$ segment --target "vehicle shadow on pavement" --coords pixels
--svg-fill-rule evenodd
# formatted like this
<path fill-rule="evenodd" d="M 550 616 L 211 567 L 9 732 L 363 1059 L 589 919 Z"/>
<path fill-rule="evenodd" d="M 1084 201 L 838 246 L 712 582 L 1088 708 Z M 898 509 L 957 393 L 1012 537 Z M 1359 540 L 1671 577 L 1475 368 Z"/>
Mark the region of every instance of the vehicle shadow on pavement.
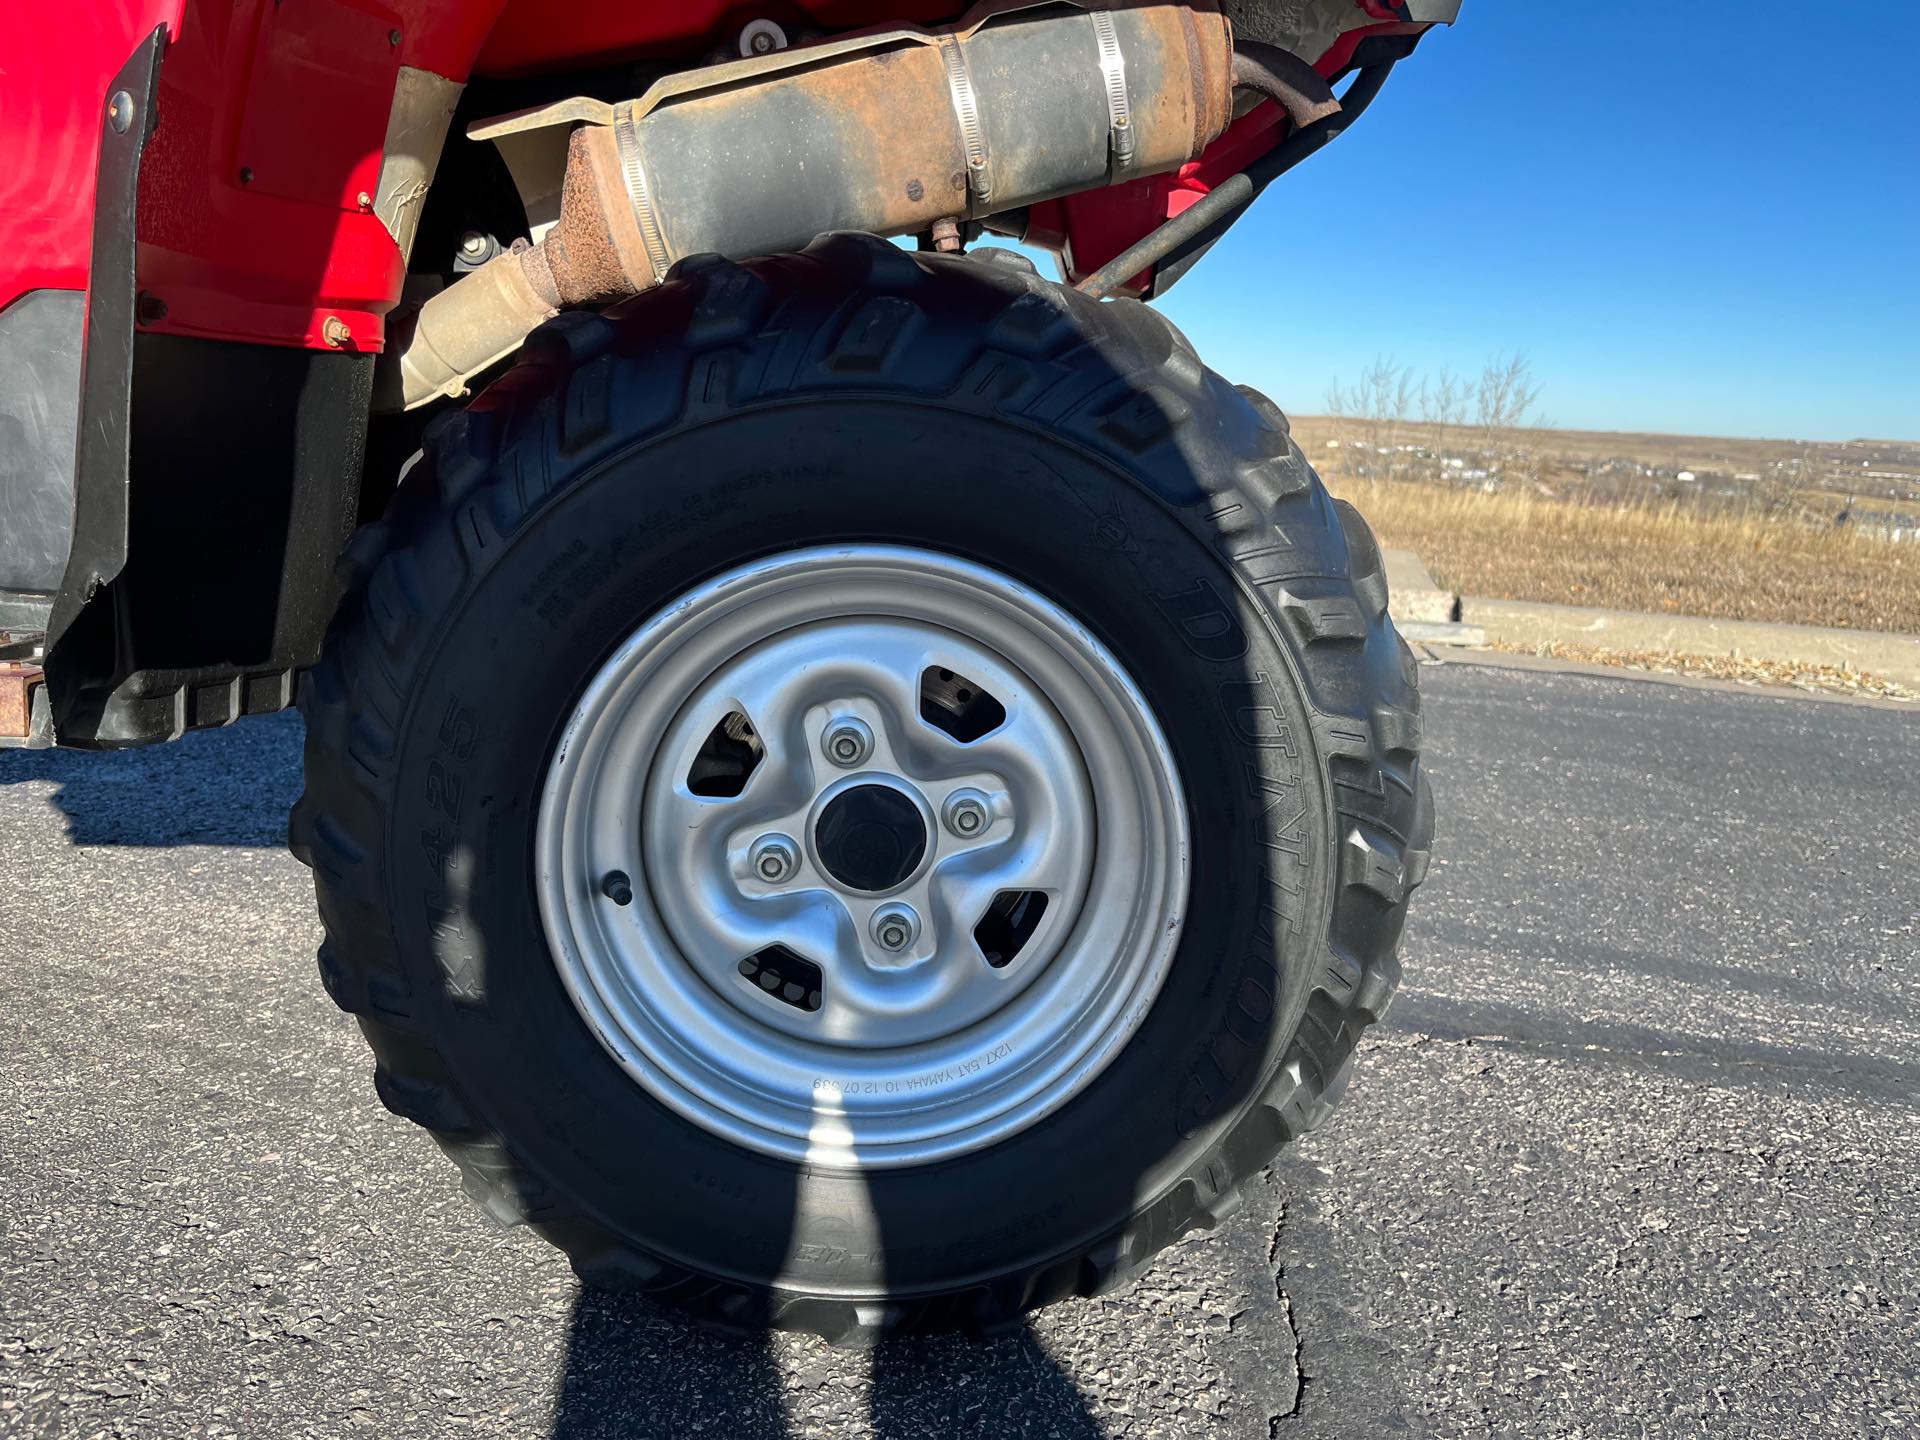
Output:
<path fill-rule="evenodd" d="M 803 1434 L 867 1435 L 877 1440 L 916 1440 L 920 1437 L 1047 1437 L 1051 1440 L 1098 1440 L 1103 1433 L 1077 1388 L 1028 1330 L 992 1342 L 953 1337 L 889 1342 L 870 1351 L 835 1349 L 808 1337 L 728 1337 L 705 1330 L 642 1296 L 587 1290 L 575 1302 L 565 1364 L 554 1403 L 552 1440 L 673 1440 L 708 1433 L 730 1440 L 783 1440 Z"/>
<path fill-rule="evenodd" d="M 176 743 L 108 753 L 71 750 L 0 750 L 0 787 L 27 784 L 53 785 L 50 803 L 66 816 L 68 841 L 77 846 L 159 847 L 201 845 L 283 848 L 286 842 L 287 813 L 301 789 L 302 724 L 296 714 L 257 718 L 223 731 L 191 733 Z"/>

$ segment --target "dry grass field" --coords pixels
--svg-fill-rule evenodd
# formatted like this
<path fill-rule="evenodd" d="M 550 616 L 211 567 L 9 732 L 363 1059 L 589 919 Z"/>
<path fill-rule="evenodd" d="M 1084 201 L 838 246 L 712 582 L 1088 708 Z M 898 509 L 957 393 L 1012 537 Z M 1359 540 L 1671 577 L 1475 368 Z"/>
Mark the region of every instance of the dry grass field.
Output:
<path fill-rule="evenodd" d="M 1500 447 L 1528 460 L 1527 471 L 1560 496 L 1606 490 L 1631 498 L 1685 498 L 1711 505 L 1774 498 L 1790 478 L 1798 508 L 1812 516 L 1831 516 L 1849 503 L 1913 507 L 1920 502 L 1920 441 L 1874 441 L 1824 442 L 1547 429 L 1518 426 L 1505 428 L 1498 438 Z M 1488 443 L 1484 430 L 1473 424 L 1438 425 L 1409 418 L 1382 420 L 1353 416 L 1293 415 L 1292 432 L 1317 465 L 1338 470 L 1344 458 L 1327 447 L 1331 440 L 1399 443 L 1439 452 L 1469 454 Z M 1647 473 L 1607 479 L 1595 474 L 1608 465 Z M 1670 477 L 1682 471 L 1698 474 L 1699 486 L 1677 485 Z M 1782 471 L 1803 466 L 1805 471 L 1788 478 Z"/>
<path fill-rule="evenodd" d="M 1329 488 L 1361 509 L 1384 544 L 1415 550 L 1441 585 L 1466 594 L 1665 613 L 1920 633 L 1920 543 L 1894 543 L 1845 529 L 1665 505 L 1576 504 L 1514 489 L 1490 493 L 1411 481 L 1358 480 L 1329 475 Z"/>

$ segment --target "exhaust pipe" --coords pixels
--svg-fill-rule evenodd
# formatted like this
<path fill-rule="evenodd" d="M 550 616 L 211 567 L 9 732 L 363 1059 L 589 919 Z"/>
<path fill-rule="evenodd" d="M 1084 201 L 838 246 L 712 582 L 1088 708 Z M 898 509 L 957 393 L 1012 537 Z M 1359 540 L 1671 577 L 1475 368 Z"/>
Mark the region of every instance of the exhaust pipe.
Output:
<path fill-rule="evenodd" d="M 1228 22 L 1209 4 L 1144 3 L 1094 10 L 1058 5 L 1012 7 L 991 1 L 954 26 L 852 36 L 666 77 L 640 98 L 615 105 L 582 98 L 472 127 L 474 140 L 571 125 L 559 220 L 537 245 L 495 259 L 432 298 L 395 334 L 381 376 L 380 409 L 406 409 L 464 390 L 472 376 L 513 352 L 533 328 L 563 307 L 610 303 L 656 285 L 679 258 L 714 251 L 737 259 L 799 248 L 825 230 L 858 229 L 885 235 L 912 234 L 1177 166 L 1199 154 L 1231 120 L 1235 65 Z"/>

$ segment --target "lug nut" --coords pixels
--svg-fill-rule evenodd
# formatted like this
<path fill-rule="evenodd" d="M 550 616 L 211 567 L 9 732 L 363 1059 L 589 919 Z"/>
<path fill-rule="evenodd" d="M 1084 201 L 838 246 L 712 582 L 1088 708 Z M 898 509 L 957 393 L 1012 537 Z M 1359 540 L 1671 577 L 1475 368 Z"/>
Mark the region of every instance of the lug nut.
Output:
<path fill-rule="evenodd" d="M 842 718 L 832 722 L 823 735 L 822 748 L 829 761 L 842 768 L 852 768 L 864 762 L 872 752 L 873 736 L 869 726 L 856 718 Z"/>
<path fill-rule="evenodd" d="M 906 949 L 917 939 L 919 932 L 918 916 L 906 905 L 888 905 L 875 911 L 870 924 L 870 931 L 876 943 L 887 951 L 896 952 Z"/>
<path fill-rule="evenodd" d="M 990 822 L 990 813 L 985 797 L 973 790 L 960 790 L 951 795 L 943 808 L 943 820 L 948 830 L 957 837 L 964 839 L 976 838 L 986 830 Z"/>
<path fill-rule="evenodd" d="M 607 873 L 601 881 L 601 892 L 616 904 L 622 906 L 630 904 L 633 898 L 633 891 L 629 877 L 624 871 L 615 870 Z"/>
<path fill-rule="evenodd" d="M 797 852 L 792 842 L 783 836 L 771 835 L 762 838 L 755 843 L 750 853 L 750 863 L 754 874 L 763 881 L 772 884 L 780 883 L 791 877 L 797 867 Z"/>

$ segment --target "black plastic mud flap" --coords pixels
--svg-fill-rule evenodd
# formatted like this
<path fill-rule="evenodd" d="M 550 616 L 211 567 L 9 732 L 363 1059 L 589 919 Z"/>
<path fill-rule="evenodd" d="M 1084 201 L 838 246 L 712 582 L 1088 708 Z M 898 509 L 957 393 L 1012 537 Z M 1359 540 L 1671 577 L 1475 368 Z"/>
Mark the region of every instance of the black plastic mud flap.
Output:
<path fill-rule="evenodd" d="M 0 635 L 43 637 L 71 548 L 76 430 L 78 418 L 85 294 L 78 291 L 45 289 L 28 292 L 0 312 Z"/>
<path fill-rule="evenodd" d="M 140 162 L 158 116 L 156 86 L 167 31 L 159 26 L 127 63 L 103 98 L 103 127 L 72 488 L 70 547 L 45 622 L 44 686 L 53 735 L 59 744 L 98 748 L 141 745 L 291 705 L 299 670 L 312 663 L 335 599 L 334 564 L 356 519 L 374 356 L 215 341 L 140 330 L 135 244 Z"/>
<path fill-rule="evenodd" d="M 166 25 L 157 25 L 110 84 L 100 112 L 101 134 L 80 391 L 80 417 L 72 476 L 73 500 L 71 547 L 46 630 L 50 650 L 99 587 L 118 573 L 126 559 L 128 463 L 136 290 L 135 229 L 139 168 L 156 121 L 158 73 L 167 38 Z"/>
<path fill-rule="evenodd" d="M 52 742 L 52 716 L 40 661 L 125 558 L 128 442 L 135 297 L 135 208 L 140 162 L 154 126 L 158 66 L 167 40 L 162 24 L 143 41 L 102 95 L 95 217 L 88 292 L 38 289 L 0 312 L 0 745 L 38 747 Z"/>

